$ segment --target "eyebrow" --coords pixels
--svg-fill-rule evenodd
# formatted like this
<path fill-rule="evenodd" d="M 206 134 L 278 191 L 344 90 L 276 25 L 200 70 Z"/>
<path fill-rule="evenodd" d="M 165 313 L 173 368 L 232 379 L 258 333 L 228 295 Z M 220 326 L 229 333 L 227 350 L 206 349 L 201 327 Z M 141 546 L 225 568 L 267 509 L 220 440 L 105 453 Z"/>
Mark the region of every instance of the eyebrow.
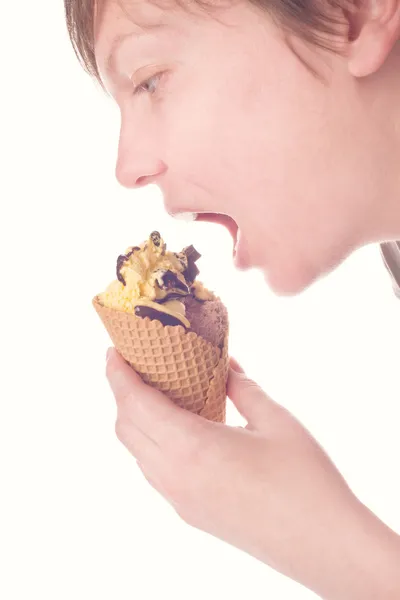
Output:
<path fill-rule="evenodd" d="M 125 40 L 134 37 L 138 38 L 143 36 L 156 29 L 164 28 L 165 24 L 158 23 L 156 24 L 146 25 L 145 27 L 141 27 L 141 31 L 132 31 L 128 33 L 122 34 L 117 35 L 112 42 L 110 48 L 108 55 L 105 61 L 105 67 L 106 73 L 112 73 L 115 69 L 114 60 L 116 51 L 122 44 Z"/>
<path fill-rule="evenodd" d="M 134 36 L 139 35 L 135 32 L 129 32 L 131 33 L 121 34 L 115 37 L 111 45 L 110 50 L 106 59 L 105 64 L 105 69 L 107 73 L 111 73 L 114 69 L 114 64 L 115 54 L 117 50 L 125 40 Z"/>

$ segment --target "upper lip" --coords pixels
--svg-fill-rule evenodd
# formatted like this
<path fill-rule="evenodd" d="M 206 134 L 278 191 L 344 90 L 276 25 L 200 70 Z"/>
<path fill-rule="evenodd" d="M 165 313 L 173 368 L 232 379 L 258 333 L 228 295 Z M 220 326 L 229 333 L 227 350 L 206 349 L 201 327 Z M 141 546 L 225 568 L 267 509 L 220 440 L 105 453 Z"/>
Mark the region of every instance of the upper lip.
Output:
<path fill-rule="evenodd" d="M 165 208 L 168 214 L 173 217 L 182 213 L 194 213 L 198 214 L 198 211 L 190 210 L 192 209 L 182 208 L 174 208 L 170 207 L 166 204 L 165 203 Z"/>

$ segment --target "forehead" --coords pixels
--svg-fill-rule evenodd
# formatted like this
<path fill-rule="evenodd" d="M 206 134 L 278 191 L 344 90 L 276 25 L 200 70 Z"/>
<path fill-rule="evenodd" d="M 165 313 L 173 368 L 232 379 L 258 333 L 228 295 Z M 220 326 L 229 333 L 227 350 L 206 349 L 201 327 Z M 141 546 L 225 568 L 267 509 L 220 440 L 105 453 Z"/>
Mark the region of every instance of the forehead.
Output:
<path fill-rule="evenodd" d="M 172 10 L 177 8 L 176 3 L 154 0 L 103 0 L 97 3 L 95 21 L 95 41 L 99 42 L 107 30 L 118 30 L 126 28 L 134 28 L 143 29 L 157 25 L 165 21 Z"/>
<path fill-rule="evenodd" d="M 188 25 L 189 21 L 198 19 L 201 15 L 203 19 L 207 13 L 206 2 L 193 0 L 98 0 L 94 26 L 94 40 L 96 57 L 98 64 L 104 67 L 111 52 L 125 37 L 135 34 L 140 36 L 158 29 L 175 31 Z"/>
<path fill-rule="evenodd" d="M 118 76 L 115 69 L 115 61 L 121 46 L 125 40 L 150 36 L 154 39 L 162 39 L 169 42 L 179 39 L 192 39 L 194 33 L 199 30 L 203 30 L 208 23 L 220 24 L 225 21 L 227 5 L 232 0 L 95 0 L 97 4 L 94 25 L 94 51 L 100 75 L 104 82 L 111 81 Z"/>
<path fill-rule="evenodd" d="M 148 30 L 165 25 L 168 17 L 168 11 L 159 2 L 155 3 L 144 0 L 103 0 L 103 2 L 97 4 L 97 10 L 94 25 L 94 37 L 95 53 L 99 64 L 104 65 L 109 54 L 115 47 L 117 43 L 121 41 L 127 36 L 133 34 L 141 34 Z"/>

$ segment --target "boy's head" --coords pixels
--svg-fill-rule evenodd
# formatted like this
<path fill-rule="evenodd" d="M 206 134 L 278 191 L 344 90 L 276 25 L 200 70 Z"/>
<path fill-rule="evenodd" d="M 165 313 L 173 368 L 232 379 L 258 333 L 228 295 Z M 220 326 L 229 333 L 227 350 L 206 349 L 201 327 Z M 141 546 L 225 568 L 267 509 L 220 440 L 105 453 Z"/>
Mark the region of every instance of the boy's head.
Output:
<path fill-rule="evenodd" d="M 106 0 L 93 7 L 94 0 L 65 0 L 70 33 L 77 51 L 89 71 L 98 78 L 118 103 L 121 113 L 121 131 L 116 175 L 123 185 L 133 187 L 153 182 L 162 189 L 168 211 L 215 212 L 231 215 L 241 229 L 237 263 L 262 268 L 274 289 L 282 293 L 295 293 L 338 264 L 354 247 L 398 235 L 400 226 L 398 211 L 400 148 L 400 46 L 400 0 L 333 1 L 291 0 L 187 1 Z"/>

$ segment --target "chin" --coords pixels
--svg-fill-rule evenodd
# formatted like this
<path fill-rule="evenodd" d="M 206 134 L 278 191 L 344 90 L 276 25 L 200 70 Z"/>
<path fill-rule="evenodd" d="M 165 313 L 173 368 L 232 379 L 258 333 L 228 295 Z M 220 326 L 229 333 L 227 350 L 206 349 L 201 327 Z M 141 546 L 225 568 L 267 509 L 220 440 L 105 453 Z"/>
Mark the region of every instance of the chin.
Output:
<path fill-rule="evenodd" d="M 307 269 L 301 268 L 295 269 L 273 268 L 269 265 L 268 269 L 263 271 L 265 280 L 270 289 L 278 296 L 286 296 L 288 297 L 297 295 L 303 292 L 313 284 L 318 278 L 318 274 Z"/>

